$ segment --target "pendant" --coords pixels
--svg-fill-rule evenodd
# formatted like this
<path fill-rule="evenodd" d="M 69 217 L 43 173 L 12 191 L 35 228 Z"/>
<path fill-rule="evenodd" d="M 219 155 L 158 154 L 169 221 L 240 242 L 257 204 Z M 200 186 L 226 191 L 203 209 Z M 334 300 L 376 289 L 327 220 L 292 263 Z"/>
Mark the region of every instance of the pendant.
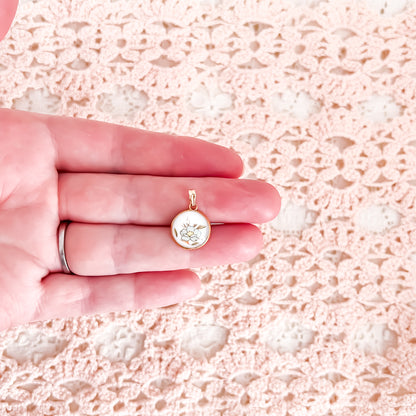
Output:
<path fill-rule="evenodd" d="M 182 247 L 188 249 L 196 249 L 201 247 L 206 244 L 210 236 L 211 230 L 211 226 L 210 222 L 206 216 L 198 210 L 196 203 L 196 194 L 195 190 L 189 190 L 189 208 L 177 214 L 173 219 L 171 223 L 171 234 L 175 242 Z"/>

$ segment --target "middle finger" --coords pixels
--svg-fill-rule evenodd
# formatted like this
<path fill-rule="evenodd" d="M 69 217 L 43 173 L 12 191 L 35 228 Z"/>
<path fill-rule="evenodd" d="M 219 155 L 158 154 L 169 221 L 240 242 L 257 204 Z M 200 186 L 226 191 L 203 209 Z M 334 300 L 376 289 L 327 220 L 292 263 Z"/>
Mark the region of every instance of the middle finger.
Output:
<path fill-rule="evenodd" d="M 278 214 L 280 207 L 280 197 L 276 189 L 267 183 L 256 180 L 209 177 L 202 178 L 194 177 L 171 177 L 93 173 L 60 173 L 59 178 L 59 216 L 61 220 L 94 223 L 102 223 L 156 225 L 169 225 L 173 218 L 178 212 L 188 209 L 188 189 L 195 189 L 198 209 L 204 213 L 211 222 L 228 223 L 263 223 L 271 220 Z"/>

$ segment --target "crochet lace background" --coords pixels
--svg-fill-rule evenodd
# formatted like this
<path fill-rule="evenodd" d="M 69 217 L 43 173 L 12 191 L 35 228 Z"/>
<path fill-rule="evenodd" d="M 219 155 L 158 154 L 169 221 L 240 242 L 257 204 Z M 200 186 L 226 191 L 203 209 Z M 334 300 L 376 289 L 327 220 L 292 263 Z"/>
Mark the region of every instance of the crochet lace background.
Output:
<path fill-rule="evenodd" d="M 14 25 L 0 47 L 0 106 L 9 108 L 94 119 L 200 138 L 234 148 L 246 160 L 244 177 L 264 179 L 276 186 L 283 200 L 278 219 L 261 226 L 265 242 L 263 251 L 251 262 L 197 269 L 203 284 L 200 294 L 187 302 L 164 308 L 47 321 L 20 326 L 0 334 L 0 415 L 182 415 L 367 416 L 416 415 L 416 40 L 416 4 L 405 0 L 330 1 L 178 0 L 30 0 L 21 1 Z"/>

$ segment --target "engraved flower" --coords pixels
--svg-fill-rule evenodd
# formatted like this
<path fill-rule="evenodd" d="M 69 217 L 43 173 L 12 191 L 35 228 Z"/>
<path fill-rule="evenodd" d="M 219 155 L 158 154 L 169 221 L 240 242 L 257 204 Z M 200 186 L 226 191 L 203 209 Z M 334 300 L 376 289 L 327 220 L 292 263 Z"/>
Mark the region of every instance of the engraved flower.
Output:
<path fill-rule="evenodd" d="M 207 227 L 205 225 L 195 224 L 190 224 L 188 219 L 187 222 L 183 223 L 182 228 L 179 233 L 174 227 L 174 231 L 176 238 L 181 240 L 185 242 L 189 245 L 195 246 L 199 244 L 199 240 L 201 237 L 201 230 Z"/>
<path fill-rule="evenodd" d="M 197 226 L 193 224 L 193 226 L 185 224 L 183 229 L 182 229 L 180 233 L 181 235 L 181 240 L 189 242 L 189 241 L 193 242 L 197 242 L 201 234 L 201 233 Z"/>

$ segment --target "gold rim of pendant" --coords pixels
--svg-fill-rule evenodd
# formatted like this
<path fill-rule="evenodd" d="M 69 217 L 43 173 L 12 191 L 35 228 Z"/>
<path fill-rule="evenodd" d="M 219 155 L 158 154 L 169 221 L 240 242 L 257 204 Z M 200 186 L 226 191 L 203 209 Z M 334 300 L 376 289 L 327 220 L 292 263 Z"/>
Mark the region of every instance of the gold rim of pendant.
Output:
<path fill-rule="evenodd" d="M 171 224 L 171 231 L 170 233 L 171 237 L 176 244 L 182 248 L 189 250 L 193 250 L 198 249 L 204 246 L 208 241 L 210 237 L 211 233 L 211 225 L 209 220 L 205 214 L 198 210 L 196 203 L 196 194 L 195 190 L 188 190 L 189 196 L 189 205 L 188 209 L 180 212 L 172 219 Z M 189 211 L 191 212 L 195 212 L 202 216 L 206 221 L 208 228 L 208 234 L 205 241 L 200 245 L 196 247 L 187 247 L 179 243 L 175 238 L 173 234 L 173 224 L 178 217 Z"/>

